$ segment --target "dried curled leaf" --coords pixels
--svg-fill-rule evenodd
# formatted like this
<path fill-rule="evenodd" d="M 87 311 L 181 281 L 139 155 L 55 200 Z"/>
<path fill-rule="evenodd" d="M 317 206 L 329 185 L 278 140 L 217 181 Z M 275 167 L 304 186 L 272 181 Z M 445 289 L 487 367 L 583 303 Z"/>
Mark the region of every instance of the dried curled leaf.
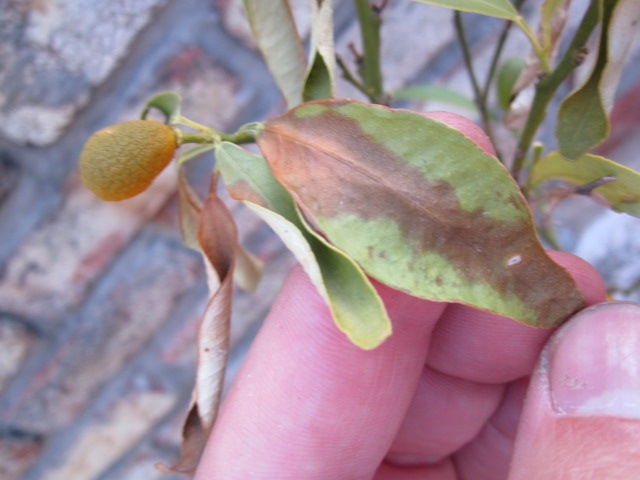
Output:
<path fill-rule="evenodd" d="M 290 192 L 303 211 L 331 242 L 359 263 L 368 274 L 391 286 L 417 296 L 440 301 L 459 302 L 511 317 L 536 327 L 550 327 L 558 324 L 583 305 L 583 300 L 569 274 L 549 258 L 537 239 L 527 204 L 514 181 L 496 158 L 483 152 L 475 143 L 458 131 L 440 122 L 409 111 L 397 110 L 346 100 L 327 100 L 305 104 L 267 122 L 257 141 L 278 181 Z"/>
<path fill-rule="evenodd" d="M 178 172 L 180 227 L 183 241 L 186 246 L 197 251 L 201 250 L 200 244 L 198 238 L 198 225 L 203 202 L 192 189 L 187 180 L 183 169 L 179 167 Z M 254 291 L 257 287 L 262 275 L 264 268 L 263 262 L 245 249 L 242 245 L 237 245 L 237 259 L 234 271 L 234 282 L 241 288 L 248 291 Z"/>
<path fill-rule="evenodd" d="M 200 323 L 197 342 L 196 382 L 189 411 L 183 429 L 183 442 L 179 461 L 171 467 L 158 466 L 165 471 L 183 473 L 192 473 L 196 467 L 217 415 L 223 386 L 229 346 L 230 323 L 233 276 L 238 244 L 236 226 L 231 214 L 213 189 L 202 206 L 199 216 L 197 239 L 204 258 L 209 286 L 210 298 Z"/>

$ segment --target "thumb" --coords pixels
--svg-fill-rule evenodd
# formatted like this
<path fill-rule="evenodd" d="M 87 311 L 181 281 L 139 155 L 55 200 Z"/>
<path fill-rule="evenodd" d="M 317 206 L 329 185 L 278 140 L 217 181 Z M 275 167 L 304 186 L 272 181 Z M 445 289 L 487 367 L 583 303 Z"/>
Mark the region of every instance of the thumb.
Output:
<path fill-rule="evenodd" d="M 532 377 L 517 436 L 509 480 L 531 479 L 550 480 L 596 478 L 615 480 L 636 478 L 640 469 L 640 305 L 631 303 L 606 303 L 589 308 L 575 316 L 553 336 L 543 351 L 538 365 Z"/>

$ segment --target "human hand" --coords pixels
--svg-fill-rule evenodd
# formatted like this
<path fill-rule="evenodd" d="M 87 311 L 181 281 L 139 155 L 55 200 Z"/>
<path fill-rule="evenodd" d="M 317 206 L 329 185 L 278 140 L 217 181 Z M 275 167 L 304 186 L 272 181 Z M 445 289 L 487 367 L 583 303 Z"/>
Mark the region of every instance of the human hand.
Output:
<path fill-rule="evenodd" d="M 563 326 L 538 357 L 551 332 L 531 328 L 505 318 L 458 305 L 435 303 L 415 298 L 376 284 L 392 318 L 394 333 L 381 347 L 367 352 L 354 346 L 338 331 L 325 304 L 301 270 L 293 272 L 260 331 L 225 402 L 196 474 L 196 479 L 456 479 L 543 479 L 588 478 L 631 479 L 640 469 L 640 306 L 631 304 L 609 304 L 585 310 Z M 554 259 L 572 274 L 589 305 L 602 301 L 605 295 L 603 284 L 591 266 L 571 255 L 553 252 Z"/>

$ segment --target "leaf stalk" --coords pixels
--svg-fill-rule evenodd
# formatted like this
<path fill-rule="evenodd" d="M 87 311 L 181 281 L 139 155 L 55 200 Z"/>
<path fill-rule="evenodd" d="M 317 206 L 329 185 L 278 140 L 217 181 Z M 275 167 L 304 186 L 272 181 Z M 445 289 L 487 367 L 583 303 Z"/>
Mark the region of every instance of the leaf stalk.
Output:
<path fill-rule="evenodd" d="M 216 145 L 222 142 L 230 142 L 238 145 L 241 144 L 255 143 L 257 134 L 262 130 L 263 124 L 259 122 L 253 122 L 242 126 L 235 132 L 231 134 L 226 134 L 218 131 L 212 128 L 200 126 L 204 128 L 199 132 L 179 132 L 179 144 L 193 143 L 198 144 L 211 144 Z M 181 117 L 181 121 L 177 123 L 194 128 L 195 123 Z"/>

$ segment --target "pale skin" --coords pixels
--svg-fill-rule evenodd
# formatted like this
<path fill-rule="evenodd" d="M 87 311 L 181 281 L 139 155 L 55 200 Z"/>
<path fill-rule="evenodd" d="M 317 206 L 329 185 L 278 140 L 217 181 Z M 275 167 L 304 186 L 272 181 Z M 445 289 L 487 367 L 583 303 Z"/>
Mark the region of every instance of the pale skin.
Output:
<path fill-rule="evenodd" d="M 464 306 L 424 301 L 375 283 L 393 321 L 394 333 L 379 347 L 368 352 L 352 345 L 336 327 L 326 305 L 301 269 L 296 269 L 286 283 L 251 348 L 223 406 L 196 473 L 196 480 L 292 479 L 473 480 L 633 479 L 640 471 L 640 305 L 625 303 L 602 304 L 607 293 L 597 272 L 584 261 L 567 253 L 549 252 L 573 276 L 588 305 L 601 304 L 577 314 L 557 332 L 531 328 L 509 319 Z"/>

